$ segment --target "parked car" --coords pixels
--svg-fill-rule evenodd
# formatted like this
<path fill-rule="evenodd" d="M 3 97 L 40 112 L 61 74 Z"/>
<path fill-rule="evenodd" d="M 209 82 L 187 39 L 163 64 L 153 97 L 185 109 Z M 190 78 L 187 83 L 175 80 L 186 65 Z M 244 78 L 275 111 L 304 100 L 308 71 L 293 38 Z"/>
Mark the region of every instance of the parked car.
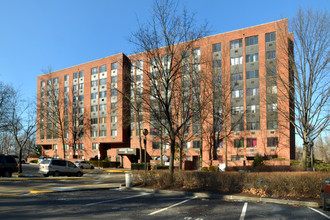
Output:
<path fill-rule="evenodd" d="M 322 187 L 321 192 L 322 205 L 324 210 L 328 210 L 330 207 L 330 180 L 326 178 L 325 183 Z"/>
<path fill-rule="evenodd" d="M 43 160 L 48 159 L 48 160 L 53 159 L 47 156 L 40 156 L 38 160 L 38 164 L 40 164 Z"/>
<path fill-rule="evenodd" d="M 11 177 L 13 172 L 18 172 L 18 166 L 16 161 L 14 157 L 13 156 L 0 154 L 0 176 L 9 177 Z"/>
<path fill-rule="evenodd" d="M 39 173 L 42 174 L 47 177 L 47 176 L 51 175 L 56 176 L 77 176 L 79 177 L 83 175 L 82 169 L 78 167 L 73 163 L 69 161 L 61 159 L 44 159 L 39 165 Z"/>
<path fill-rule="evenodd" d="M 94 166 L 88 162 L 86 161 L 75 161 L 74 164 L 82 169 L 94 169 Z"/>

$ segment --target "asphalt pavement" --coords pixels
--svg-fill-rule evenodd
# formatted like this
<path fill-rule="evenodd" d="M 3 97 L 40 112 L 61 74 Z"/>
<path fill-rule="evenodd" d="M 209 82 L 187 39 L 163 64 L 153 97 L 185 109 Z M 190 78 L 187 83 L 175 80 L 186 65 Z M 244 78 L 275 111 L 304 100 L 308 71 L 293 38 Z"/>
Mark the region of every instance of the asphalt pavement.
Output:
<path fill-rule="evenodd" d="M 66 192 L 89 190 L 95 190 L 121 188 L 125 188 L 125 173 L 130 172 L 128 169 L 111 169 L 105 170 L 101 169 L 85 170 L 83 177 L 42 177 L 37 174 L 35 165 L 24 165 L 26 171 L 19 175 L 14 176 L 11 178 L 0 178 L 0 197 L 9 197 L 20 196 L 28 194 L 43 193 Z M 316 201 L 302 201 L 272 198 L 268 198 L 238 194 L 225 195 L 217 194 L 213 194 L 202 192 L 191 192 L 142 188 L 133 187 L 129 190 L 136 190 L 166 195 L 193 196 L 201 198 L 212 198 L 239 201 L 246 201 L 278 204 L 309 207 L 316 208 L 320 207 L 320 203 Z"/>

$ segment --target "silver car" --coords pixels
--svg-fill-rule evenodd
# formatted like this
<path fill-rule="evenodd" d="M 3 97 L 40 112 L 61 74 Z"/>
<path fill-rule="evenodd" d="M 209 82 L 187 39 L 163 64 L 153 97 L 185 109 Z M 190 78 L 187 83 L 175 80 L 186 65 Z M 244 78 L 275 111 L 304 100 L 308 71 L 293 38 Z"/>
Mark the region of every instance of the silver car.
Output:
<path fill-rule="evenodd" d="M 82 169 L 94 169 L 94 166 L 86 161 L 75 161 L 74 163 L 76 166 L 81 168 Z"/>
<path fill-rule="evenodd" d="M 39 173 L 42 174 L 47 177 L 47 176 L 51 175 L 56 176 L 77 176 L 79 177 L 83 175 L 82 169 L 76 166 L 76 165 L 69 161 L 61 159 L 53 159 L 47 160 L 47 159 L 42 161 L 39 165 Z"/>

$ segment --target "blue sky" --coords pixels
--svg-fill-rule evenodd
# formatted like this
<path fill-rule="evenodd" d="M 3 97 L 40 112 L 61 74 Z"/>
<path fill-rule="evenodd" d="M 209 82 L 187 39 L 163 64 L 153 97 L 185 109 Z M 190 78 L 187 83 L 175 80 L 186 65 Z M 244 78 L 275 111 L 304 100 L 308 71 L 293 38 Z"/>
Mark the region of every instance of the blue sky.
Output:
<path fill-rule="evenodd" d="M 0 80 L 19 88 L 25 98 L 35 98 L 37 90 L 37 76 L 43 74 L 42 69 L 47 69 L 49 65 L 54 70 L 58 70 L 122 52 L 128 55 L 134 52 L 134 47 L 127 40 L 132 32 L 137 31 L 137 18 L 143 22 L 151 15 L 152 0 L 17 0 L 0 0 Z M 227 0 L 183 0 L 182 3 L 186 5 L 189 10 L 196 12 L 196 20 L 202 22 L 207 21 L 212 34 L 216 34 L 269 22 L 294 16 L 300 4 L 304 8 L 309 7 L 317 9 L 327 8 L 329 10 L 330 0 L 275 0 L 271 1 L 261 0 L 248 1 L 244 0 L 231 1 Z"/>

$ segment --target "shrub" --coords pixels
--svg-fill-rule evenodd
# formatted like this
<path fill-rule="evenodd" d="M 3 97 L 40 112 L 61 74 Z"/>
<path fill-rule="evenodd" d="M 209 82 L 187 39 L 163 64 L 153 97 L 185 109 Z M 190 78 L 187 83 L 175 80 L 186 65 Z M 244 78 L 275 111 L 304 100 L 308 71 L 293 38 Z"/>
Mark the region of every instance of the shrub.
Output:
<path fill-rule="evenodd" d="M 164 170 L 169 169 L 169 166 L 163 165 L 156 165 L 152 167 L 152 170 Z"/>
<path fill-rule="evenodd" d="M 93 160 L 88 162 L 94 165 L 94 167 L 98 167 L 99 166 L 105 168 L 118 168 L 120 166 L 120 162 L 108 161 L 97 161 Z"/>
<path fill-rule="evenodd" d="M 201 171 L 208 171 L 209 170 L 208 167 L 202 167 Z"/>
<path fill-rule="evenodd" d="M 257 167 L 262 166 L 264 165 L 263 158 L 261 155 L 257 154 L 254 159 L 253 163 L 252 164 L 253 167 Z"/>
<path fill-rule="evenodd" d="M 144 170 L 145 168 L 145 163 L 132 163 L 131 166 L 131 170 Z M 150 163 L 147 163 L 147 170 L 151 170 L 151 166 Z"/>
<path fill-rule="evenodd" d="M 217 166 L 210 166 L 209 169 L 209 171 L 215 172 L 219 171 L 219 167 Z"/>

